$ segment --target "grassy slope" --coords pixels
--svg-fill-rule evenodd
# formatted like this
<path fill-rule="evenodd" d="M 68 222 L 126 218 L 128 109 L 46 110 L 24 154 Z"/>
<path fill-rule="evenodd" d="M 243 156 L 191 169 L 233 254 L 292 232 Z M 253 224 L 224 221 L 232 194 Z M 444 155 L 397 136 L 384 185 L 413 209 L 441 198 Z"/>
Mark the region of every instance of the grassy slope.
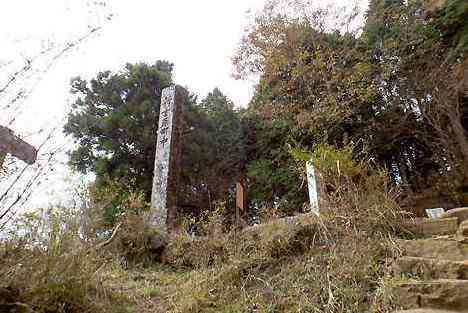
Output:
<path fill-rule="evenodd" d="M 351 231 L 338 225 L 336 218 L 319 222 L 315 219 L 307 218 L 291 223 L 275 222 L 235 237 L 231 235 L 190 242 L 189 238 L 180 236 L 170 244 L 165 254 L 165 264 L 154 264 L 150 267 L 125 270 L 119 265 L 115 264 L 108 268 L 105 281 L 107 285 L 120 290 L 129 295 L 131 302 L 128 309 L 134 312 L 319 312 L 389 312 L 393 306 L 381 302 L 382 284 L 385 279 L 387 266 L 393 255 L 393 245 L 379 233 L 370 234 L 366 229 Z"/>
<path fill-rule="evenodd" d="M 394 306 L 385 286 L 389 277 L 388 268 L 395 255 L 394 239 L 401 231 L 402 214 L 396 201 L 398 193 L 387 184 L 388 179 L 382 172 L 372 173 L 363 169 L 358 172 L 369 174 L 344 178 L 344 167 L 339 174 L 329 175 L 327 199 L 320 219 L 307 215 L 292 219 L 278 220 L 237 233 L 223 234 L 220 230 L 221 219 L 214 216 L 203 226 L 207 236 L 200 240 L 194 240 L 183 234 L 171 239 L 163 251 L 153 249 L 163 241 L 141 215 L 128 213 L 122 221 L 122 227 L 112 244 L 101 250 L 100 238 L 83 238 L 81 219 L 76 217 L 76 212 L 60 209 L 50 212 L 47 219 L 31 217 L 18 226 L 19 232 L 6 242 L 0 242 L 0 291 L 11 290 L 15 301 L 26 305 L 38 313 L 157 312 L 223 312 L 227 313 L 268 312 L 391 312 Z M 134 265 L 142 262 L 146 267 Z"/>

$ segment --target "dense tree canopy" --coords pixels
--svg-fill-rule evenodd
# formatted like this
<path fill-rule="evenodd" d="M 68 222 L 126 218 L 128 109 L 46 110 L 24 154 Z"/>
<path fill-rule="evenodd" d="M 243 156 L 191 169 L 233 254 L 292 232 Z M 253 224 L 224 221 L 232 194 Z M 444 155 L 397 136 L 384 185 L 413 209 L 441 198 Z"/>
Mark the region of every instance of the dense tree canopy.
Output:
<path fill-rule="evenodd" d="M 274 203 L 291 198 L 301 199 L 306 190 L 297 190 L 298 179 L 286 179 L 294 174 L 292 149 L 299 148 L 311 151 L 319 144 L 330 144 L 338 148 L 351 145 L 357 159 L 370 161 L 378 167 L 385 167 L 390 171 L 394 182 L 410 191 L 419 192 L 427 187 L 441 187 L 450 198 L 467 178 L 467 151 L 466 102 L 460 101 L 456 87 L 459 81 L 454 74 L 466 57 L 468 31 L 466 24 L 468 10 L 466 1 L 431 2 L 374 0 L 370 2 L 364 26 L 358 29 L 351 27 L 358 16 L 352 12 L 332 8 L 314 10 L 311 1 L 270 1 L 249 27 L 234 60 L 240 77 L 253 73 L 261 75 L 256 94 L 249 107 L 250 116 L 257 116 L 262 122 L 256 125 L 268 125 L 263 132 L 257 128 L 255 148 L 247 166 L 252 179 L 281 176 L 280 180 L 264 179 L 261 186 L 264 202 Z M 271 129 L 280 130 L 279 125 L 287 125 L 275 135 L 279 139 L 269 143 L 272 149 L 262 149 L 262 142 L 272 134 Z M 266 190 L 275 190 L 274 194 L 266 194 Z M 332 23 L 338 19 L 345 23 Z"/>
<path fill-rule="evenodd" d="M 315 9 L 311 1 L 284 1 L 268 2 L 249 27 L 233 61 L 240 78 L 254 73 L 260 77 L 254 96 L 247 109 L 235 110 L 231 101 L 216 88 L 199 103 L 193 95 L 184 107 L 183 155 L 180 190 L 180 207 L 192 213 L 213 208 L 216 201 L 233 199 L 233 185 L 237 179 L 243 179 L 248 183 L 252 209 L 277 207 L 287 214 L 302 209 L 307 199 L 307 191 L 301 167 L 295 158 L 295 151 L 313 151 L 318 147 L 352 150 L 354 159 L 370 163 L 376 168 L 386 168 L 390 173 L 394 184 L 406 189 L 406 194 L 419 193 L 430 187 L 455 203 L 462 203 L 464 190 L 468 185 L 468 112 L 464 76 L 468 43 L 466 19 L 468 12 L 466 1 L 456 0 L 443 2 L 371 0 L 366 16 L 353 10 Z M 161 89 L 171 84 L 172 65 L 159 60 L 155 65 L 129 64 L 124 71 L 117 73 L 105 72 L 88 82 L 78 78 L 72 82 L 72 89 L 78 96 L 64 131 L 77 139 L 77 149 L 71 153 L 71 164 L 80 171 L 96 173 L 96 186 L 105 185 L 106 179 L 119 180 L 134 190 L 143 191 L 149 200 L 153 167 L 156 129 Z M 360 18 L 366 19 L 362 27 L 357 27 Z"/>
<path fill-rule="evenodd" d="M 245 148 L 244 137 L 239 112 L 235 110 L 233 103 L 216 88 L 198 105 L 188 108 L 184 114 L 187 127 L 184 138 L 183 151 L 183 162 L 182 179 L 184 183 L 180 190 L 182 205 L 190 209 L 197 208 L 213 208 L 215 201 L 226 200 L 232 200 L 232 186 L 240 176 L 245 157 Z"/>

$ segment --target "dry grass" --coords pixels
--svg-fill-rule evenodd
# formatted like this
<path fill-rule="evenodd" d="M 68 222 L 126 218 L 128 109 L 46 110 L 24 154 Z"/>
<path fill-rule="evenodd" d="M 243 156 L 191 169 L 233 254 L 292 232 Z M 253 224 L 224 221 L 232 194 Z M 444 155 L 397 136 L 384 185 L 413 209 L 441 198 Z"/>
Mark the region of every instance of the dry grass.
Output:
<path fill-rule="evenodd" d="M 116 305 L 128 303 L 125 296 L 113 288 L 103 288 L 101 273 L 107 262 L 106 258 L 93 248 L 93 244 L 82 240 L 79 234 L 79 225 L 75 223 L 77 219 L 73 216 L 73 212 L 68 213 L 58 210 L 52 210 L 40 217 L 31 215 L 25 217 L 11 235 L 8 241 L 2 241 L 0 248 L 0 290 L 8 292 L 11 299 L 0 302 L 6 312 L 16 312 L 20 306 L 28 312 L 61 313 L 108 312 L 126 312 L 125 305 Z"/>
<path fill-rule="evenodd" d="M 199 242 L 186 251 L 185 260 L 191 259 L 190 263 L 172 263 L 168 266 L 161 264 L 148 268 L 112 271 L 110 275 L 118 274 L 113 284 L 126 285 L 126 290 L 133 295 L 139 312 L 390 312 L 392 306 L 390 301 L 380 301 L 385 286 L 382 282 L 387 278 L 386 268 L 393 255 L 393 248 L 391 242 L 386 240 L 378 241 L 363 234 L 338 239 L 334 242 L 330 241 L 318 241 L 300 244 L 294 242 L 300 238 L 293 234 L 300 233 L 310 239 L 314 237 L 313 227 L 297 232 L 295 225 L 285 224 L 264 226 L 256 241 L 246 241 L 238 244 L 237 250 L 225 249 L 224 257 L 206 262 L 206 255 L 211 255 L 210 250 L 202 250 L 211 245 L 207 239 L 204 245 Z M 207 251 L 205 256 L 200 252 L 194 253 L 191 251 Z"/>
<path fill-rule="evenodd" d="M 402 216 L 396 201 L 396 191 L 391 189 L 384 174 L 361 171 L 369 174 L 347 177 L 336 173 L 327 178 L 329 193 L 320 217 L 305 215 L 290 219 L 275 220 L 262 225 L 224 234 L 219 231 L 220 222 L 217 216 L 207 218 L 206 237 L 196 239 L 184 233 L 170 239 L 163 252 L 157 249 L 163 239 L 146 225 L 143 219 L 136 214 L 128 214 L 115 241 L 103 251 L 94 250 L 95 241 L 84 240 L 74 219 L 57 215 L 38 229 L 37 220 L 31 219 L 22 234 L 6 243 L 1 257 L 0 288 L 7 287 L 17 291 L 17 300 L 37 312 L 61 312 L 65 313 L 86 312 L 177 312 L 181 313 L 204 312 L 240 313 L 245 312 L 320 312 L 333 313 L 392 312 L 396 305 L 389 291 L 392 283 L 389 268 L 397 252 L 393 238 L 406 232 L 402 228 Z"/>
<path fill-rule="evenodd" d="M 135 268 L 127 270 L 115 270 L 108 272 L 115 285 L 125 285 L 126 292 L 132 294 L 136 312 L 224 312 L 228 313 L 253 312 L 392 312 L 396 307 L 390 291 L 392 282 L 389 267 L 398 252 L 393 239 L 406 231 L 401 226 L 402 217 L 397 204 L 395 191 L 387 188 L 385 175 L 379 174 L 360 178 L 358 182 L 339 180 L 321 217 L 306 215 L 287 220 L 278 220 L 237 233 L 221 235 L 217 233 L 198 239 L 182 234 L 172 239 L 165 251 L 162 259 L 165 263 L 146 268 Z"/>

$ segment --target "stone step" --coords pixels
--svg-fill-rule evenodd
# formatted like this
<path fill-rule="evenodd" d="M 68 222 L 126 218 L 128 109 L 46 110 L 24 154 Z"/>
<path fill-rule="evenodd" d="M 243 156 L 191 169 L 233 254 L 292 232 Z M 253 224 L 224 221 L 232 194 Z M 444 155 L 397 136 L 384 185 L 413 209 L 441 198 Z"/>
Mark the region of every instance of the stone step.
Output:
<path fill-rule="evenodd" d="M 464 311 L 468 311 L 468 280 L 462 280 L 440 279 L 442 280 L 426 281 L 409 281 L 397 284 L 394 289 L 394 294 L 399 301 L 398 302 L 405 308 L 409 309 L 424 308 L 443 309 L 447 310 Z"/>
<path fill-rule="evenodd" d="M 421 308 L 419 309 L 414 309 L 397 311 L 394 313 L 464 313 L 464 311 L 451 311 L 435 309 L 427 308 Z"/>
<path fill-rule="evenodd" d="M 454 261 L 419 257 L 403 256 L 396 261 L 393 267 L 395 275 L 413 275 L 422 279 L 468 279 L 468 261 Z"/>
<path fill-rule="evenodd" d="M 441 218 L 450 218 L 457 217 L 458 219 L 458 223 L 462 223 L 463 221 L 468 220 L 468 207 L 462 207 L 460 208 L 456 208 L 449 210 L 442 214 Z"/>
<path fill-rule="evenodd" d="M 400 240 L 399 244 L 403 254 L 407 256 L 428 258 L 452 261 L 463 261 L 468 260 L 468 244 L 448 239 L 436 239 L 430 238 L 432 239 L 406 240 Z"/>
<path fill-rule="evenodd" d="M 455 217 L 440 218 L 436 219 L 428 218 L 419 218 L 413 219 L 406 221 L 406 228 L 413 233 L 419 235 L 427 237 L 427 236 L 444 235 L 451 235 L 456 233 L 458 229 L 458 217 L 454 216 Z"/>

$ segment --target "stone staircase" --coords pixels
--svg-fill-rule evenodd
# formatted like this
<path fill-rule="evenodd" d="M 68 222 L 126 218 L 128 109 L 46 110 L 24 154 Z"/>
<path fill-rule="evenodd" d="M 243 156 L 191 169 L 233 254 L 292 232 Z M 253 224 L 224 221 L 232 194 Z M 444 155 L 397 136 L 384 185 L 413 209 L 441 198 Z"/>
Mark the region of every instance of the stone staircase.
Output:
<path fill-rule="evenodd" d="M 394 286 L 393 293 L 400 305 L 407 309 L 396 313 L 443 313 L 468 312 L 468 242 L 464 235 L 465 225 L 464 221 L 468 219 L 468 208 L 452 212 L 448 211 L 445 216 L 439 219 L 443 236 L 437 236 L 436 220 L 431 220 L 430 238 L 411 240 L 400 240 L 402 255 L 395 263 L 393 268 L 395 276 L 405 278 Z M 457 219 L 456 226 L 449 231 L 445 218 Z"/>

